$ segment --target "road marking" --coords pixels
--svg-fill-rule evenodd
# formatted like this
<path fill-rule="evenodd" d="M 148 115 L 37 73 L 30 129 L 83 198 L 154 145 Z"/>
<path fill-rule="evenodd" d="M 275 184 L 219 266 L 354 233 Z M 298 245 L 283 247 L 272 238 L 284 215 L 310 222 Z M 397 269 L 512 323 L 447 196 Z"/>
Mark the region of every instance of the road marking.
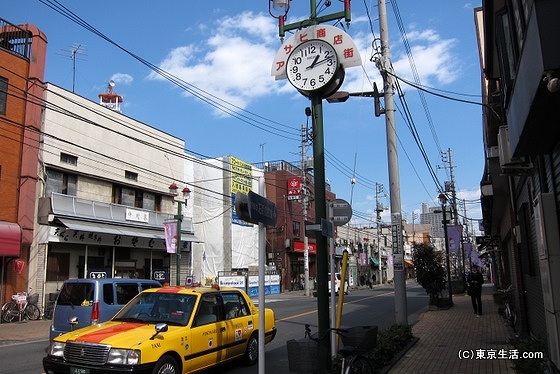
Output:
<path fill-rule="evenodd" d="M 298 314 L 291 316 L 285 317 L 280 319 L 276 319 L 276 322 L 281 322 L 286 321 L 304 316 L 311 314 L 315 314 L 319 311 L 317 309 L 306 312 Z M 394 291 L 384 293 L 380 294 L 371 296 L 369 296 L 352 301 L 344 302 L 343 305 L 348 304 L 350 304 L 360 302 L 366 300 L 389 295 L 394 294 Z"/>

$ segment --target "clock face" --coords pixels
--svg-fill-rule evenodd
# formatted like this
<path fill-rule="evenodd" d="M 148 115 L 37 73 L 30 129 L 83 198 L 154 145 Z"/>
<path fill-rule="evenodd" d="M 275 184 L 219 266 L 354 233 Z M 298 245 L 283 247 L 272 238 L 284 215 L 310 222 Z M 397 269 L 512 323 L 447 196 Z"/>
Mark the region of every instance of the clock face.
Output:
<path fill-rule="evenodd" d="M 334 48 L 330 44 L 323 40 L 319 39 L 313 39 L 302 43 L 295 47 L 288 58 L 286 67 L 287 77 L 291 84 L 299 90 L 306 91 L 315 91 L 320 90 L 328 84 L 336 75 L 339 66 L 338 57 Z"/>

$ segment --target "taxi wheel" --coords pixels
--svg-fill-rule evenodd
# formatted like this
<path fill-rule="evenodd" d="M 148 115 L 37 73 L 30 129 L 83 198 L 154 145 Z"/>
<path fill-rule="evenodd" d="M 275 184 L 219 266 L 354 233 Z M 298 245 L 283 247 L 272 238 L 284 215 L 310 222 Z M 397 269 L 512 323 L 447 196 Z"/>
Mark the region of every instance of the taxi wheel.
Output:
<path fill-rule="evenodd" d="M 253 365 L 257 362 L 258 358 L 258 342 L 257 335 L 255 332 L 249 339 L 247 345 L 244 357 L 243 358 L 243 362 L 247 365 Z"/>
<path fill-rule="evenodd" d="M 176 361 L 173 357 L 169 356 L 164 356 L 160 358 L 156 364 L 152 373 L 155 374 L 179 374 L 180 372 L 179 367 Z"/>

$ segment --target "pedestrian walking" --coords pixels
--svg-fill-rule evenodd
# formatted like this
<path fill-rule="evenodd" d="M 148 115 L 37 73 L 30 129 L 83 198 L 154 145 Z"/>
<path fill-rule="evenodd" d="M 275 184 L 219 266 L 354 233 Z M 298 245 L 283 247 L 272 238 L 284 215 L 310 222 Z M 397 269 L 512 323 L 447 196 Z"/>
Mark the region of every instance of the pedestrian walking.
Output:
<path fill-rule="evenodd" d="M 468 286 L 467 291 L 468 294 L 471 298 L 474 314 L 478 316 L 482 315 L 482 306 L 481 301 L 482 285 L 484 281 L 482 274 L 479 267 L 475 265 L 472 266 L 472 271 L 468 274 L 467 279 Z"/>

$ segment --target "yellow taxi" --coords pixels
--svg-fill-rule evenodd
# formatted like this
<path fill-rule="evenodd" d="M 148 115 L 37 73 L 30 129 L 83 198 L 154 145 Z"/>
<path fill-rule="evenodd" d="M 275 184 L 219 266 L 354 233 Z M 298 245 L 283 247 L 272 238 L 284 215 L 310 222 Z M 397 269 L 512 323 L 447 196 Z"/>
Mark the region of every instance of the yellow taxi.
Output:
<path fill-rule="evenodd" d="M 245 292 L 236 288 L 184 287 L 165 287 L 146 290 L 136 296 L 109 321 L 73 331 L 54 338 L 43 360 L 43 366 L 46 373 L 94 374 L 98 373 L 119 372 L 163 374 L 192 373 L 235 359 L 241 359 L 245 364 L 252 365 L 258 360 L 259 310 Z M 274 311 L 265 307 L 265 343 L 272 341 L 276 333 Z"/>

